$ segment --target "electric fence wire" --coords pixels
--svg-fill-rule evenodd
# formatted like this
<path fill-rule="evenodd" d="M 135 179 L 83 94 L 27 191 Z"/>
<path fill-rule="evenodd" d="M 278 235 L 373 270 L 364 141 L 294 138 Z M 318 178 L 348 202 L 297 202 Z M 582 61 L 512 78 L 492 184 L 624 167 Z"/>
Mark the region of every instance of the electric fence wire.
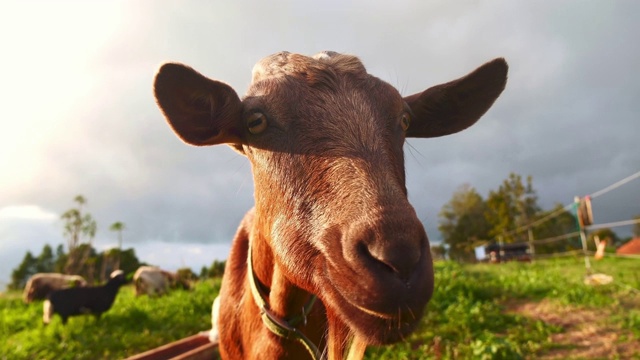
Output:
<path fill-rule="evenodd" d="M 637 172 L 607 187 L 600 190 L 589 195 L 592 199 L 602 195 L 623 185 L 635 179 L 640 177 L 640 171 Z"/>
<path fill-rule="evenodd" d="M 614 222 L 599 224 L 595 224 L 587 226 L 586 229 L 591 230 L 599 229 L 603 228 L 607 228 L 623 226 L 632 225 L 638 223 L 640 223 L 640 219 L 633 219 L 629 220 Z"/>
<path fill-rule="evenodd" d="M 536 244 L 545 244 L 554 242 L 574 237 L 576 237 L 580 236 L 580 232 L 576 231 L 576 232 L 569 233 L 558 236 L 542 239 L 532 241 L 531 243 Z M 522 244 L 527 244 L 530 242 L 526 242 Z"/>
<path fill-rule="evenodd" d="M 532 228 L 560 215 L 574 206 L 574 201 L 564 206 L 541 218 L 524 225 L 522 225 L 511 231 L 501 234 L 504 236 L 508 236 L 517 234 L 525 230 Z M 640 171 L 635 173 L 589 195 L 588 196 L 592 199 L 605 194 L 640 177 Z M 628 221 L 617 222 L 612 226 L 621 226 L 635 223 L 639 220 L 630 220 Z M 603 227 L 609 227 L 605 224 L 599 224 L 595 225 L 588 226 L 589 229 L 595 229 Z"/>

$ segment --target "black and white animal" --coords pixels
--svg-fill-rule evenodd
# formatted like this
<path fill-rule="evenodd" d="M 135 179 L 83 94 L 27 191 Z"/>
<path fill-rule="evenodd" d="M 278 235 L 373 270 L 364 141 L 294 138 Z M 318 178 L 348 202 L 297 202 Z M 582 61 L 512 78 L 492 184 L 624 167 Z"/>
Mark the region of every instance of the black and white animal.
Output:
<path fill-rule="evenodd" d="M 124 273 L 120 270 L 116 270 L 111 275 L 109 280 L 105 285 L 62 289 L 52 292 L 44 303 L 43 310 L 43 321 L 46 326 L 49 323 L 54 313 L 59 314 L 62 319 L 62 323 L 65 324 L 70 316 L 89 314 L 93 314 L 98 320 L 102 314 L 110 309 L 121 286 L 126 283 Z"/>

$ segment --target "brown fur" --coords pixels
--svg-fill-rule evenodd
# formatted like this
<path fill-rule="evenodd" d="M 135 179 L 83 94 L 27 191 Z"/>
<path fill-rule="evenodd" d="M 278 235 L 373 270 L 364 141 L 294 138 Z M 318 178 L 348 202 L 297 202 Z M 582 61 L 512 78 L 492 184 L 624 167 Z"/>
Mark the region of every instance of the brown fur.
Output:
<path fill-rule="evenodd" d="M 282 318 L 295 317 L 313 294 L 319 298 L 307 320 L 297 328 L 313 341 L 329 359 L 361 359 L 368 344 L 383 344 L 401 341 L 416 327 L 433 290 L 433 272 L 427 236 L 407 198 L 403 152 L 405 137 L 431 137 L 451 134 L 471 126 L 492 104 L 505 87 L 507 66 L 503 59 L 496 59 L 463 78 L 404 98 L 390 85 L 370 75 L 356 57 L 328 52 L 311 57 L 283 52 L 267 57 L 255 66 L 251 85 L 243 101 L 227 84 L 209 79 L 182 64 L 166 64 L 158 71 L 154 86 L 156 101 L 176 134 L 189 144 L 201 146 L 226 143 L 247 156 L 252 165 L 256 205 L 243 220 L 234 239 L 221 289 L 218 325 L 221 355 L 224 359 L 309 358 L 307 351 L 296 341 L 277 337 L 264 326 L 249 287 L 247 257 L 250 248 L 253 253 L 254 271 L 261 284 L 270 289 L 268 303 L 272 311 Z M 248 123 L 256 112 L 263 114 L 268 124 L 262 131 L 253 134 Z M 409 116 L 412 122 L 407 130 L 405 121 Z"/>
<path fill-rule="evenodd" d="M 31 277 L 25 286 L 23 294 L 23 299 L 25 303 L 29 303 L 35 300 L 44 300 L 52 292 L 58 290 L 73 287 L 87 286 L 88 285 L 85 279 L 78 275 L 71 275 L 55 273 L 37 273 Z"/>

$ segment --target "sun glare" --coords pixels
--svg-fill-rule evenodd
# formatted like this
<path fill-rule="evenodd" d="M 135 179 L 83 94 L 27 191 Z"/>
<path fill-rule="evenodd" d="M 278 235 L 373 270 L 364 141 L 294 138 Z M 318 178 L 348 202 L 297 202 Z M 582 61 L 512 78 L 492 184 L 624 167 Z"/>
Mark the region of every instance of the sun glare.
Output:
<path fill-rule="evenodd" d="M 20 186 L 28 179 L 38 177 L 46 172 L 47 154 L 64 140 L 59 137 L 73 132 L 74 124 L 80 122 L 72 117 L 78 105 L 83 104 L 96 80 L 96 65 L 108 50 L 114 38 L 122 32 L 121 23 L 123 11 L 121 4 L 116 2 L 59 1 L 53 2 L 16 2 L 5 4 L 0 14 L 0 41 L 3 51 L 0 69 L 0 97 L 2 104 L 0 110 L 0 193 Z"/>

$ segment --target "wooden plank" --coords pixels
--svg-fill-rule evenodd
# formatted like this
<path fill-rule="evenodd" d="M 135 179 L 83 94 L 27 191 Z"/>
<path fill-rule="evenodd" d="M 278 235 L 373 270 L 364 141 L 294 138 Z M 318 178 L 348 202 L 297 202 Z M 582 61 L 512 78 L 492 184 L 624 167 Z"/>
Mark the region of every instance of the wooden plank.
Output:
<path fill-rule="evenodd" d="M 210 360 L 219 358 L 217 350 L 218 344 L 209 342 L 209 343 L 203 345 L 197 348 L 175 357 L 173 360 Z"/>
<path fill-rule="evenodd" d="M 170 359 L 177 360 L 209 360 L 214 359 L 214 355 L 217 354 L 217 343 L 210 343 L 208 336 L 208 332 L 204 332 L 172 342 L 133 356 L 125 360 L 166 360 Z"/>

